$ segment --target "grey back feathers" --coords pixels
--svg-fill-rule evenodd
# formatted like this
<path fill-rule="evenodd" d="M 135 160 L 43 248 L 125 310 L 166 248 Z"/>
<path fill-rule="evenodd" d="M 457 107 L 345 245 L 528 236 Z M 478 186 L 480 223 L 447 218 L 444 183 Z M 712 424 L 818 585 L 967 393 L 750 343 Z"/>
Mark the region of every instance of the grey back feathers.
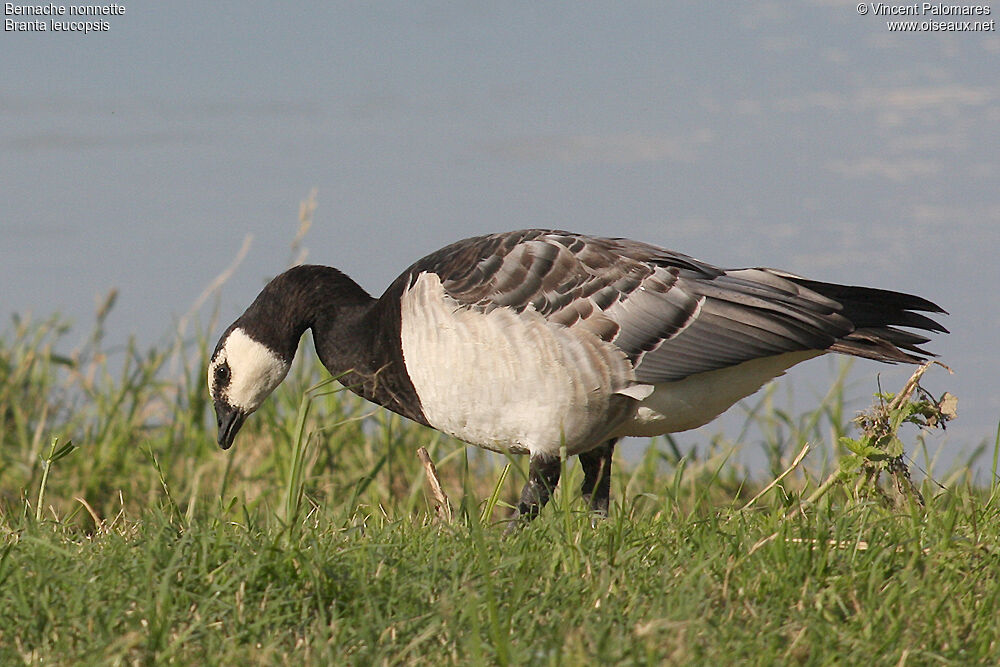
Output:
<path fill-rule="evenodd" d="M 530 307 L 554 324 L 585 329 L 618 346 L 634 361 L 637 378 L 652 383 L 678 380 L 697 373 L 734 365 L 751 359 L 795 351 L 827 349 L 887 361 L 920 361 L 925 336 L 899 331 L 893 326 L 906 326 L 933 331 L 945 331 L 938 323 L 913 311 L 944 312 L 936 305 L 919 297 L 888 291 L 821 283 L 776 270 L 763 268 L 724 270 L 668 250 L 631 240 L 595 238 L 563 232 L 527 230 L 460 241 L 420 261 L 408 272 L 412 279 L 424 270 L 439 274 L 447 294 L 465 307 L 485 312 L 501 307 L 519 312 Z"/>

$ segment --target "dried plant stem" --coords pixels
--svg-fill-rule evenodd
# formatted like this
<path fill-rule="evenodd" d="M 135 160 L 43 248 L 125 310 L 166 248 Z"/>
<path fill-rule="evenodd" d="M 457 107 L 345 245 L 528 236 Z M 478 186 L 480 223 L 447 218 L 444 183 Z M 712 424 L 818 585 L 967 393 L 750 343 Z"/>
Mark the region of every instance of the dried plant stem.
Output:
<path fill-rule="evenodd" d="M 436 468 L 427 451 L 423 446 L 417 449 L 417 454 L 424 468 L 425 474 L 433 497 L 435 502 L 435 510 L 438 517 L 446 523 L 451 523 L 453 514 L 452 507 L 448 498 L 442 487 Z"/>
<path fill-rule="evenodd" d="M 779 475 L 742 507 L 740 511 L 745 511 L 754 504 L 762 497 L 781 482 L 781 481 L 797 468 L 804 459 L 810 449 L 809 443 L 806 443 L 786 470 Z"/>

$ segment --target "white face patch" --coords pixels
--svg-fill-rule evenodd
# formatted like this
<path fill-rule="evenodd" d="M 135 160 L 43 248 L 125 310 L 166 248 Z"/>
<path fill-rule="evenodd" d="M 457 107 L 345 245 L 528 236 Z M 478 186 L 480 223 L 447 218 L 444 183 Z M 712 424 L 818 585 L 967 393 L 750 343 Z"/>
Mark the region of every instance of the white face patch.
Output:
<path fill-rule="evenodd" d="M 257 409 L 264 400 L 281 382 L 291 366 L 282 361 L 280 357 L 264 345 L 252 339 L 239 327 L 231 331 L 224 344 L 210 364 L 208 370 L 208 387 L 213 398 L 222 400 L 247 414 Z"/>

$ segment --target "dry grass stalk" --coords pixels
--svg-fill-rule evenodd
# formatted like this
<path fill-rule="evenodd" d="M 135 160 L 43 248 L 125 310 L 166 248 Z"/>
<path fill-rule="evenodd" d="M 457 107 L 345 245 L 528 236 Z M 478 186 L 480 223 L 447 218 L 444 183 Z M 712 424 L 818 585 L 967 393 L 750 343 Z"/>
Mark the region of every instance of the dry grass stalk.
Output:
<path fill-rule="evenodd" d="M 444 491 L 436 468 L 427 451 L 423 446 L 417 449 L 417 454 L 424 468 L 425 473 L 435 504 L 435 512 L 439 519 L 447 523 L 451 523 L 453 515 L 453 510 L 447 495 Z"/>

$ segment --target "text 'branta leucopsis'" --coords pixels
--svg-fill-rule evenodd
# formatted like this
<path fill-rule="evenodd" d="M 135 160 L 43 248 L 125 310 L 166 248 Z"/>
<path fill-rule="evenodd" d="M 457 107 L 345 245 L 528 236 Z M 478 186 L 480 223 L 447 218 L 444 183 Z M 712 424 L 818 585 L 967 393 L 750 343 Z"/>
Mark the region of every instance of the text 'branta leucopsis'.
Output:
<path fill-rule="evenodd" d="M 340 271 L 325 266 L 299 265 L 272 279 L 246 311 L 223 334 L 211 358 L 207 379 L 219 422 L 218 445 L 229 448 L 244 421 L 286 376 L 303 331 L 311 329 L 320 360 L 343 384 L 361 396 L 417 422 L 490 450 L 530 454 L 529 478 L 519 502 L 519 514 L 531 518 L 546 503 L 559 478 L 561 449 L 580 458 L 585 476 L 583 493 L 595 513 L 607 512 L 610 464 L 615 443 L 624 436 L 650 436 L 695 428 L 706 423 L 795 364 L 832 351 L 887 362 L 920 362 L 926 337 L 897 327 L 945 333 L 943 326 L 919 312 L 945 312 L 927 299 L 892 291 L 819 282 L 769 268 L 722 269 L 672 251 L 632 240 L 590 237 L 561 231 L 525 230 L 466 239 L 443 248 L 408 267 L 377 300 Z"/>

